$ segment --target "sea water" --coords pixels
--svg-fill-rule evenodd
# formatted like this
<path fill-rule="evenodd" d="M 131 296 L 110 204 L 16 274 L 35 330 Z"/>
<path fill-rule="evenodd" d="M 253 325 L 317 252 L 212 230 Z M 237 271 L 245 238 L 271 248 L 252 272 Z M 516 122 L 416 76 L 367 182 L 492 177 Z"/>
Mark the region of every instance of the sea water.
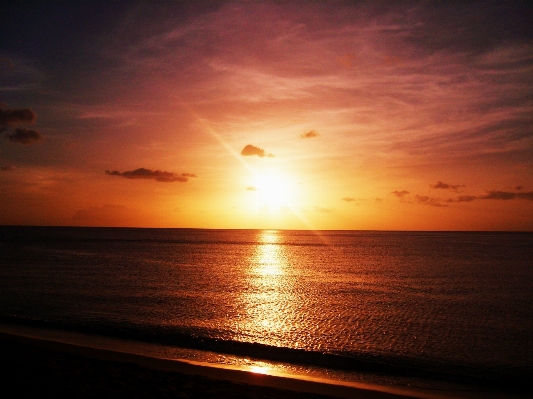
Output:
<path fill-rule="evenodd" d="M 287 367 L 327 370 L 333 378 L 350 378 L 350 373 L 400 383 L 407 381 L 430 381 L 427 386 L 439 386 L 439 382 L 456 383 L 500 389 L 511 387 L 531 392 L 533 369 L 533 233 L 326 231 L 82 228 L 81 228 L 0 226 L 0 321 L 50 328 L 163 346 L 178 356 L 231 364 L 253 360 L 261 364 L 283 364 Z M 203 359 L 198 353 L 211 354 Z"/>

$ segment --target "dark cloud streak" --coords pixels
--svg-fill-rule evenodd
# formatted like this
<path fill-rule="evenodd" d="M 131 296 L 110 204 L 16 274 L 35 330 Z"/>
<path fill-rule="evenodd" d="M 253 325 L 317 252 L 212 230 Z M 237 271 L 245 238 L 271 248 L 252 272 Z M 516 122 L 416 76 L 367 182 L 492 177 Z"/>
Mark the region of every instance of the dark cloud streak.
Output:
<path fill-rule="evenodd" d="M 30 109 L 27 108 L 23 109 L 0 109 L 0 126 L 15 126 L 21 124 L 31 124 L 35 123 L 37 116 L 35 112 Z"/>
<path fill-rule="evenodd" d="M 420 195 L 414 195 L 414 199 L 418 204 L 429 205 L 439 207 L 444 207 L 449 206 L 446 204 L 454 203 L 471 202 L 479 200 L 494 200 L 499 201 L 524 200 L 533 201 L 533 191 L 527 192 L 517 192 L 499 191 L 489 191 L 484 195 L 475 196 L 471 195 L 462 195 L 455 198 L 450 198 L 446 200 L 443 200 L 439 198 Z M 405 197 L 409 195 L 408 191 L 404 190 L 402 191 L 395 191 L 391 193 L 398 197 L 401 202 L 411 202 L 409 201 L 405 201 Z M 349 198 L 345 199 L 343 198 L 344 201 L 354 200 Z M 447 187 L 438 187 L 442 189 Z M 518 191 L 518 187 L 522 186 L 516 186 Z"/>
<path fill-rule="evenodd" d="M 139 168 L 132 171 L 127 171 L 123 172 L 106 170 L 105 173 L 111 176 L 119 176 L 130 179 L 150 179 L 155 180 L 159 182 L 186 182 L 192 177 L 198 177 L 194 174 L 190 173 L 184 173 L 178 174 L 170 172 L 158 170 L 152 170 L 144 168 Z"/>
<path fill-rule="evenodd" d="M 13 133 L 12 133 L 7 136 L 10 141 L 19 143 L 24 144 L 30 144 L 42 140 L 42 135 L 38 131 L 30 129 L 20 128 L 16 128 Z"/>
<path fill-rule="evenodd" d="M 459 188 L 462 188 L 466 186 L 464 185 L 452 185 L 441 181 L 437 181 L 437 183 L 433 185 L 430 185 L 431 188 L 436 189 L 447 189 L 452 191 L 457 192 Z"/>
<path fill-rule="evenodd" d="M 404 190 L 400 191 L 394 191 L 390 194 L 392 194 L 399 198 L 402 198 L 408 195 L 410 191 Z"/>
<path fill-rule="evenodd" d="M 519 199 L 533 201 L 533 192 L 520 192 L 494 191 L 488 191 L 486 195 L 476 196 L 472 196 L 468 195 L 460 196 L 454 199 L 449 199 L 448 202 L 471 202 L 477 200 L 491 200 L 506 201 Z"/>
<path fill-rule="evenodd" d="M 502 200 L 507 201 L 505 200 L 523 199 L 533 201 L 533 192 L 521 192 L 517 193 L 501 191 L 489 191 L 487 195 L 478 197 L 478 199 L 483 199 Z"/>

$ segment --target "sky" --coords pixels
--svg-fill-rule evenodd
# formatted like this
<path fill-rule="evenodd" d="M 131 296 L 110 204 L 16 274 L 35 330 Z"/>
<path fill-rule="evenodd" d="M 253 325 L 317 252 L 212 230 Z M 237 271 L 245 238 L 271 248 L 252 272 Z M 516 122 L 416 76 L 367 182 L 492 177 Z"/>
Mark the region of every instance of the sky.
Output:
<path fill-rule="evenodd" d="M 525 1 L 490 2 L 374 1 L 81 2 L 5 2 L 0 18 L 0 224 L 94 226 L 288 229 L 453 230 L 533 231 L 533 5 Z"/>

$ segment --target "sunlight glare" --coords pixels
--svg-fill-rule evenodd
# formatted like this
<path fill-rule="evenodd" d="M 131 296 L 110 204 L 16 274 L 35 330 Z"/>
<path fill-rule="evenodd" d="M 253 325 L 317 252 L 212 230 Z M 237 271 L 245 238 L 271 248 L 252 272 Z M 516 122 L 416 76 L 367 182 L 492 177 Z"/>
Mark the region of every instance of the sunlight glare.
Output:
<path fill-rule="evenodd" d="M 261 374 L 268 374 L 270 367 L 262 366 L 252 366 L 251 365 L 250 370 L 252 373 Z"/>
<path fill-rule="evenodd" d="M 271 210 L 277 211 L 281 210 L 285 207 L 291 207 L 294 194 L 294 186 L 290 183 L 288 179 L 280 175 L 272 173 L 256 174 L 256 181 L 255 185 L 256 189 L 256 197 L 258 206 L 262 208 L 267 208 Z"/>

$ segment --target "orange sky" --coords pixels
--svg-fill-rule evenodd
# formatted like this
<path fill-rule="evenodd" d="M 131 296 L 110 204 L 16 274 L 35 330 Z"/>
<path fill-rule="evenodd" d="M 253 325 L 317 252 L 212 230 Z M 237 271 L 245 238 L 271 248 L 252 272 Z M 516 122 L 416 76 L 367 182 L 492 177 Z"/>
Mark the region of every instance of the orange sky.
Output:
<path fill-rule="evenodd" d="M 450 4 L 439 2 L 240 2 L 86 3 L 80 8 L 64 4 L 14 5 L 0 17 L 6 34 L 0 41 L 0 224 L 226 228 L 448 230 L 533 230 L 533 38 L 530 7 L 520 2 Z"/>

